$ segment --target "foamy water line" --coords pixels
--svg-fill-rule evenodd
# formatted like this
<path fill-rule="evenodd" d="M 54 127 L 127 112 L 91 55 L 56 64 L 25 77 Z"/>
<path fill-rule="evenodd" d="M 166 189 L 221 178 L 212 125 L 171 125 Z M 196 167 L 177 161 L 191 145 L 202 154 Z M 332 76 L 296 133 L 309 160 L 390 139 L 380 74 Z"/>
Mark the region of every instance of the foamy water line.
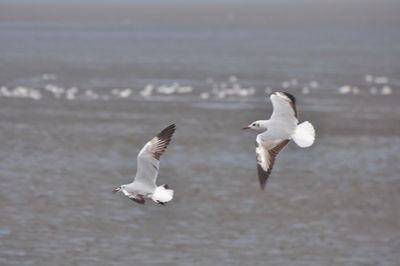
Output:
<path fill-rule="evenodd" d="M 320 82 L 313 80 L 302 82 L 295 78 L 282 81 L 279 87 L 267 86 L 263 88 L 252 86 L 242 86 L 237 76 L 230 76 L 227 81 L 218 82 L 212 78 L 206 79 L 206 85 L 196 88 L 194 86 L 183 84 L 176 82 L 158 85 L 149 83 L 141 89 L 133 88 L 85 89 L 76 86 L 68 87 L 56 84 L 58 77 L 53 74 L 43 74 L 40 80 L 46 84 L 39 86 L 32 86 L 20 85 L 11 87 L 5 86 L 0 86 L 0 98 L 23 99 L 40 100 L 46 98 L 50 98 L 68 100 L 100 100 L 102 101 L 124 99 L 138 99 L 142 98 L 147 100 L 164 98 L 168 99 L 180 97 L 189 97 L 202 100 L 250 100 L 261 93 L 265 95 L 277 90 L 290 91 L 296 91 L 304 95 L 329 92 L 341 95 L 391 95 L 397 86 L 390 82 L 389 77 L 381 76 L 364 75 L 364 86 L 344 85 L 339 86 L 334 90 L 328 89 Z"/>

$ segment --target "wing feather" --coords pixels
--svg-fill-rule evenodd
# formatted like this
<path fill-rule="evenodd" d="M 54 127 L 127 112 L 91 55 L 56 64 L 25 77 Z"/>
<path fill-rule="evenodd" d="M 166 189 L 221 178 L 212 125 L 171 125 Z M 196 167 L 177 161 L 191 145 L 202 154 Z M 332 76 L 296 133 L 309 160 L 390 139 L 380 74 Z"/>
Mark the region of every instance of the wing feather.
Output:
<path fill-rule="evenodd" d="M 270 97 L 273 107 L 273 112 L 271 116 L 270 120 L 284 120 L 288 122 L 292 122 L 295 121 L 296 126 L 298 122 L 298 118 L 296 106 L 296 101 L 294 96 L 288 93 L 284 92 L 274 92 Z"/>
<path fill-rule="evenodd" d="M 145 184 L 154 188 L 156 187 L 156 181 L 158 174 L 160 158 L 164 153 L 171 140 L 172 136 L 176 129 L 175 123 L 164 129 L 148 142 L 144 146 L 139 153 L 137 157 L 137 169 L 136 176 L 134 181 L 139 182 Z"/>
<path fill-rule="evenodd" d="M 257 168 L 259 179 L 261 189 L 264 190 L 267 180 L 269 177 L 275 161 L 277 154 L 289 143 L 290 139 L 282 140 L 269 141 L 266 144 L 258 135 L 256 143 Z"/>

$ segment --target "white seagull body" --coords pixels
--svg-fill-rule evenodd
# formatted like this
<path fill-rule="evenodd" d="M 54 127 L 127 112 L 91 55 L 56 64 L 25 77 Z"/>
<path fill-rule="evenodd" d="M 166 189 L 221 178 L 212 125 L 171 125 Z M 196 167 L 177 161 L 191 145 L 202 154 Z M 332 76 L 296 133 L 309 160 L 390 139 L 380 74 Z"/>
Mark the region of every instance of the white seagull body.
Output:
<path fill-rule="evenodd" d="M 314 128 L 310 122 L 306 121 L 298 125 L 298 119 L 294 96 L 288 93 L 282 92 L 273 92 L 270 97 L 273 107 L 273 112 L 269 120 L 259 120 L 252 123 L 243 129 L 251 129 L 261 133 L 257 135 L 256 143 L 257 167 L 261 189 L 264 189 L 268 178 L 271 172 L 277 154 L 293 139 L 298 146 L 303 148 L 311 146 L 314 142 L 315 138 L 315 132 Z"/>
<path fill-rule="evenodd" d="M 139 153 L 137 157 L 137 171 L 133 183 L 125 184 L 113 190 L 114 193 L 121 191 L 126 196 L 132 200 L 140 204 L 144 204 L 146 198 L 151 199 L 155 202 L 164 205 L 164 203 L 171 201 L 175 192 L 166 185 L 157 186 L 156 181 L 158 174 L 161 155 L 164 153 L 176 128 L 175 124 L 172 124 L 164 129 L 148 142 L 144 146 Z"/>

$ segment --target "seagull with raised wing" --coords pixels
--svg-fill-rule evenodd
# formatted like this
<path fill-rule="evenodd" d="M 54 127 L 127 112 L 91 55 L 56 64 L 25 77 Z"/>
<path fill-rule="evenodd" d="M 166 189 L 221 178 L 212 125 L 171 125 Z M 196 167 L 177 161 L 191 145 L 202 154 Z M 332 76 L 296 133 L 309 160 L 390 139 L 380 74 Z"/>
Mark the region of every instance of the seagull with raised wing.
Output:
<path fill-rule="evenodd" d="M 144 146 L 139 153 L 137 157 L 137 171 L 133 182 L 128 184 L 121 185 L 113 190 L 114 193 L 121 192 L 130 199 L 140 204 L 144 204 L 146 199 L 151 199 L 155 202 L 163 205 L 167 202 L 171 201 L 175 192 L 166 184 L 159 186 L 155 185 L 159 170 L 160 158 L 162 156 L 171 140 L 171 138 L 174 133 L 176 128 L 175 124 L 172 124 L 164 129 L 148 142 Z"/>
<path fill-rule="evenodd" d="M 257 120 L 242 129 L 250 129 L 259 132 L 256 139 L 256 150 L 257 166 L 260 185 L 262 190 L 264 189 L 268 178 L 271 172 L 277 154 L 293 139 L 298 146 L 303 148 L 311 146 L 314 142 L 315 138 L 315 131 L 313 126 L 308 120 L 298 125 L 298 116 L 296 108 L 296 101 L 294 96 L 285 92 L 273 92 L 270 97 L 273 107 L 273 111 L 269 120 Z"/>

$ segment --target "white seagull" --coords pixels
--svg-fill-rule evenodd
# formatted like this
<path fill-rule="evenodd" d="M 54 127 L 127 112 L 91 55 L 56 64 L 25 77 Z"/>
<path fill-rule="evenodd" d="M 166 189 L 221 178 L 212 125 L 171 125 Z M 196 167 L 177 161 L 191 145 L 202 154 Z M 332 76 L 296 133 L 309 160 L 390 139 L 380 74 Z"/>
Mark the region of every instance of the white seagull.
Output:
<path fill-rule="evenodd" d="M 164 153 L 176 128 L 175 124 L 172 124 L 164 129 L 148 142 L 144 146 L 139 153 L 137 157 L 137 170 L 136 175 L 132 183 L 122 185 L 112 191 L 115 193 L 121 191 L 126 196 L 132 200 L 140 204 L 144 204 L 146 198 L 151 199 L 155 202 L 163 205 L 167 202 L 171 201 L 175 192 L 166 184 L 159 186 L 156 185 L 156 181 L 158 174 L 161 155 Z"/>
<path fill-rule="evenodd" d="M 273 111 L 269 120 L 258 120 L 253 122 L 248 126 L 242 129 L 251 129 L 259 132 L 256 139 L 256 149 L 257 167 L 261 189 L 264 190 L 268 178 L 271 172 L 277 154 L 293 139 L 298 146 L 303 148 L 311 146 L 314 142 L 315 138 L 315 131 L 313 126 L 308 120 L 298 125 L 298 119 L 294 96 L 285 92 L 273 92 L 270 97 L 273 107 Z"/>

